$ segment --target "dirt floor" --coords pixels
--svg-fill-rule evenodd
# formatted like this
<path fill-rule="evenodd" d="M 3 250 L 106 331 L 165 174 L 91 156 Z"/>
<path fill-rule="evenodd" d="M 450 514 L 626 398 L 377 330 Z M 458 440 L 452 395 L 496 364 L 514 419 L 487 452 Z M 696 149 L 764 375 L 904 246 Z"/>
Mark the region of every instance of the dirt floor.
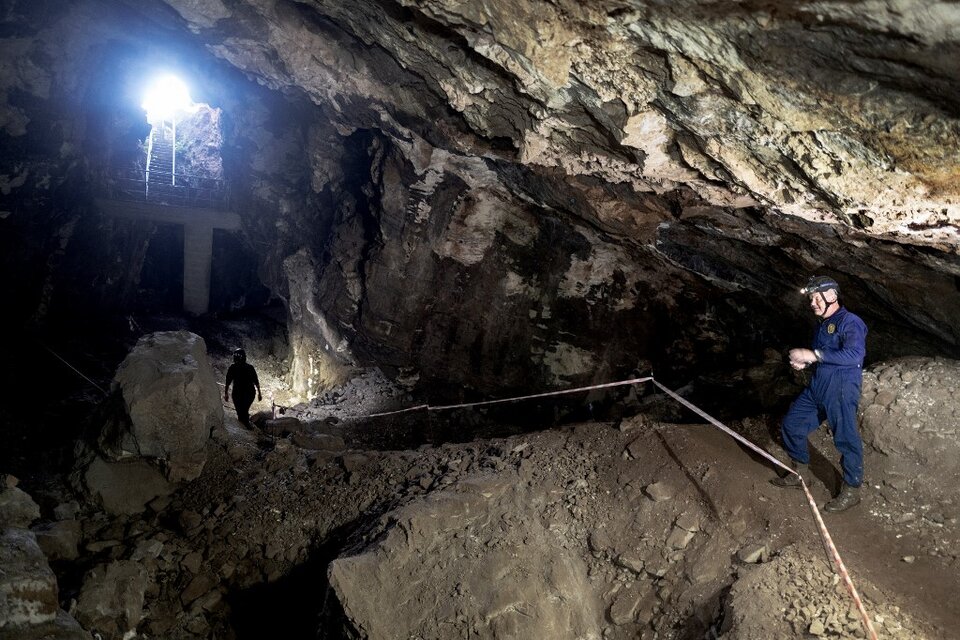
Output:
<path fill-rule="evenodd" d="M 743 640 L 797 637 L 858 638 L 866 636 L 848 595 L 828 560 L 802 492 L 774 487 L 771 465 L 691 414 L 688 423 L 666 423 L 643 414 L 608 420 L 592 419 L 584 398 L 428 414 L 421 411 L 371 418 L 362 416 L 420 404 L 409 384 L 390 382 L 380 371 L 368 370 L 309 403 L 297 404 L 284 381 L 287 362 L 272 333 L 241 322 L 206 336 L 213 366 L 222 381 L 233 344 L 242 340 L 260 374 L 264 395 L 256 428 L 239 426 L 228 403 L 225 427 L 214 432 L 203 474 L 170 497 L 154 500 L 143 515 L 111 517 L 74 495 L 64 481 L 30 476 L 23 485 L 40 504 L 46 521 L 55 507 L 75 498 L 80 502 L 81 554 L 76 560 L 56 562 L 62 606 L 83 621 L 84 589 L 92 574 L 112 568 L 139 567 L 143 607 L 134 614 L 120 605 L 110 621 L 88 622 L 107 639 L 132 631 L 153 638 L 314 638 L 431 638 L 726 638 Z M 921 482 L 902 458 L 867 447 L 864 503 L 849 512 L 824 516 L 880 638 L 927 639 L 960 638 L 958 485 Z M 837 458 L 825 426 L 813 436 L 815 495 L 821 505 L 838 489 Z M 774 439 L 777 417 L 759 416 L 729 425 L 783 459 Z M 672 403 L 671 399 L 641 390 L 643 407 Z"/>
<path fill-rule="evenodd" d="M 452 491 L 468 477 L 507 474 L 539 489 L 525 500 L 549 504 L 535 515 L 552 525 L 564 520 L 562 544 L 585 562 L 599 613 L 596 627 L 605 638 L 634 637 L 684 638 L 865 637 L 848 595 L 826 556 L 817 528 L 801 491 L 774 488 L 770 465 L 707 424 L 663 424 L 637 417 L 615 422 L 587 422 L 504 438 L 485 438 L 488 432 L 524 431 L 526 426 L 504 421 L 503 410 L 430 419 L 423 412 L 363 420 L 356 416 L 410 406 L 413 398 L 375 372 L 369 372 L 297 411 L 306 429 L 338 436 L 365 461 L 356 467 L 339 454 L 326 463 L 345 473 L 340 480 L 362 491 L 365 508 L 339 517 L 361 530 L 378 514 L 392 514 L 404 503 L 438 491 Z M 958 516 L 953 498 L 938 487 L 913 486 L 907 477 L 887 474 L 888 457 L 869 449 L 863 504 L 844 514 L 825 514 L 826 522 L 860 592 L 880 638 L 959 638 L 960 600 L 952 597 L 960 585 L 957 569 Z M 815 479 L 811 488 L 821 507 L 839 487 L 837 457 L 825 425 L 812 439 Z M 785 459 L 770 435 L 776 419 L 761 417 L 732 425 L 741 433 Z M 441 433 L 459 433 L 472 441 L 434 446 L 425 443 Z M 408 632 L 444 637 L 441 628 L 419 620 Z M 651 497 L 647 487 L 667 483 L 671 496 L 662 503 Z M 406 567 L 397 567 L 399 582 L 423 579 Z M 688 541 L 677 523 L 683 518 L 697 522 Z M 762 562 L 744 562 L 743 558 L 760 549 Z M 606 532 L 607 546 L 594 544 L 597 531 Z M 391 621 L 403 614 L 381 604 Z M 634 591 L 624 606 L 616 594 Z M 368 536 L 373 539 L 390 533 L 383 527 Z M 441 574 L 428 577 L 441 583 L 454 578 Z M 369 624 L 349 617 L 347 626 Z M 524 528 L 511 534 L 530 535 Z"/>

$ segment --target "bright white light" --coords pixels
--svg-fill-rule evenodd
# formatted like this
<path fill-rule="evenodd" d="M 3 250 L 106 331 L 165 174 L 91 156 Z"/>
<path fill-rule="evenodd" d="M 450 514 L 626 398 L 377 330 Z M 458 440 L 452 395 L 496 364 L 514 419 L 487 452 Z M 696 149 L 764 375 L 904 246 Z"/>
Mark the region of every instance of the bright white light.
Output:
<path fill-rule="evenodd" d="M 159 78 L 153 82 L 147 90 L 141 107 L 146 110 L 148 122 L 153 125 L 162 120 L 171 118 L 175 113 L 187 109 L 193 104 L 187 87 L 178 77 L 168 75 Z"/>

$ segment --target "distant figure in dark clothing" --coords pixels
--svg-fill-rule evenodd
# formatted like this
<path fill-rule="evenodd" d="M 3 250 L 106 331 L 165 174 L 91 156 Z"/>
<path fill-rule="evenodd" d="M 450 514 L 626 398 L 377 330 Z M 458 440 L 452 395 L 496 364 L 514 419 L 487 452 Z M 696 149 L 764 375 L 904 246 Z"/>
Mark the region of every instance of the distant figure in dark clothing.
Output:
<path fill-rule="evenodd" d="M 224 401 L 229 400 L 229 393 L 230 385 L 234 384 L 233 395 L 233 401 L 237 414 L 238 420 L 245 426 L 250 427 L 249 409 L 256 395 L 258 401 L 263 401 L 258 377 L 254 367 L 246 362 L 246 353 L 241 347 L 234 351 L 234 362 L 227 371 L 224 395 Z"/>

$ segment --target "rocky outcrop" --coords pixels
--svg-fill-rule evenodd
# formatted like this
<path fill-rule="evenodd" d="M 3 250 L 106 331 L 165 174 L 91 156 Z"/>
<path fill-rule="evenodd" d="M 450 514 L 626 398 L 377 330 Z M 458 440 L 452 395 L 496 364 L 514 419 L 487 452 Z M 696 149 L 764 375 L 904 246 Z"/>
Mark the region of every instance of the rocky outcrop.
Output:
<path fill-rule="evenodd" d="M 117 561 L 107 565 L 94 568 L 84 578 L 77 605 L 77 617 L 84 627 L 107 638 L 124 638 L 135 632 L 143 613 L 144 592 L 147 586 L 147 572 L 141 563 L 132 561 Z"/>
<path fill-rule="evenodd" d="M 178 484 L 200 476 L 206 460 L 206 446 L 214 429 L 222 426 L 224 416 L 220 390 L 207 356 L 205 342 L 198 335 L 184 331 L 155 333 L 142 337 L 117 370 L 113 395 L 100 407 L 103 424 L 94 449 L 82 444 L 77 447 L 78 467 L 75 471 L 75 482 L 84 488 L 109 512 L 115 514 L 133 514 L 142 511 L 150 500 L 171 494 Z"/>
<path fill-rule="evenodd" d="M 4 487 L 0 493 L 0 592 L 0 640 L 91 640 L 91 636 L 69 615 L 59 608 L 58 582 L 34 533 L 25 528 L 40 516 L 38 507 L 26 493 L 16 488 L 17 479 L 4 474 Z"/>
<path fill-rule="evenodd" d="M 57 581 L 32 533 L 24 529 L 8 527 L 0 535 L 0 558 L 4 567 L 0 592 L 3 597 L 0 601 L 0 629 L 7 633 L 17 629 L 33 627 L 56 621 L 58 608 Z"/>
<path fill-rule="evenodd" d="M 82 474 L 83 483 L 97 501 L 108 512 L 114 514 L 134 514 L 143 511 L 148 502 L 158 497 L 167 496 L 175 490 L 176 484 L 169 481 L 157 467 L 147 460 L 139 459 L 116 461 L 107 460 L 96 455 L 85 467 Z"/>
<path fill-rule="evenodd" d="M 117 460 L 133 457 L 162 462 L 166 477 L 173 482 L 193 479 L 201 473 L 205 458 L 205 447 L 213 429 L 222 426 L 224 413 L 216 378 L 207 358 L 205 341 L 197 334 L 182 331 L 155 333 L 142 337 L 117 370 L 115 382 L 124 406 L 127 423 L 117 431 L 107 433 L 100 445 Z"/>

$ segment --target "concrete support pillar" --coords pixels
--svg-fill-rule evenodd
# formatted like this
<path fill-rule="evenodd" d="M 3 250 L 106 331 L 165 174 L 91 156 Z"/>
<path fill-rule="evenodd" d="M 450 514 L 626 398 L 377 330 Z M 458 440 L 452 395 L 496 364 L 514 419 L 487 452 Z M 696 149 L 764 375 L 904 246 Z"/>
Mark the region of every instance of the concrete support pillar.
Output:
<path fill-rule="evenodd" d="M 185 312 L 195 315 L 206 314 L 209 309 L 210 285 L 213 244 L 213 227 L 208 224 L 196 223 L 185 223 L 184 228 L 184 269 L 183 292 L 183 307 Z"/>
<path fill-rule="evenodd" d="M 184 273 L 183 308 L 186 313 L 199 315 L 209 312 L 214 229 L 240 230 L 240 217 L 234 213 L 221 210 L 163 205 L 152 203 L 98 199 L 97 203 L 104 212 L 122 218 L 184 225 Z"/>

